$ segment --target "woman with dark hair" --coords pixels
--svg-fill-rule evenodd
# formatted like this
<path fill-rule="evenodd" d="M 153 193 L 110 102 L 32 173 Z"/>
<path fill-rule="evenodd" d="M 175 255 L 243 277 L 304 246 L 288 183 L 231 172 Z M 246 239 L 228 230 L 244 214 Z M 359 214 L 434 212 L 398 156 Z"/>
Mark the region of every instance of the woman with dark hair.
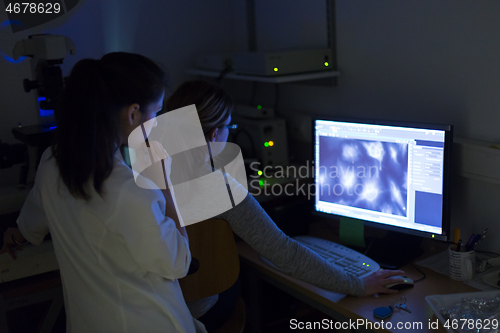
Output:
<path fill-rule="evenodd" d="M 50 231 L 63 282 L 68 332 L 205 332 L 204 327 L 192 317 L 184 301 L 177 279 L 186 276 L 191 259 L 187 235 L 173 212 L 169 190 L 147 190 L 136 185 L 132 171 L 123 160 L 118 147 L 126 144 L 131 131 L 142 125 L 147 135 L 156 121 L 151 121 L 162 108 L 165 84 L 165 74 L 154 62 L 144 56 L 128 53 L 109 53 L 99 60 L 84 59 L 75 64 L 64 89 L 61 103 L 56 112 L 57 127 L 55 144 L 43 154 L 37 173 L 35 183 L 22 209 L 17 222 L 19 229 L 9 229 L 4 235 L 4 246 L 1 251 L 14 255 L 14 249 L 26 241 L 39 245 Z"/>
<path fill-rule="evenodd" d="M 359 296 L 366 296 L 378 293 L 393 293 L 397 292 L 384 287 L 391 282 L 397 283 L 403 280 L 394 278 L 387 282 L 388 277 L 405 274 L 401 271 L 382 271 L 376 272 L 362 279 L 346 274 L 330 264 L 317 254 L 285 235 L 275 224 L 252 196 L 240 184 L 236 184 L 234 179 L 226 175 L 234 197 L 246 196 L 237 206 L 215 217 L 225 220 L 229 223 L 236 234 L 285 273 L 293 277 L 332 291 Z M 190 105 L 195 104 L 206 141 L 209 147 L 214 143 L 227 141 L 228 135 L 228 127 L 230 127 L 233 104 L 232 100 L 219 86 L 203 81 L 190 81 L 182 84 L 167 100 L 165 112 L 171 111 Z M 231 316 L 232 311 L 237 300 L 237 295 L 231 287 L 227 292 L 203 300 L 187 303 L 194 317 L 204 323 L 208 331 L 215 329 Z M 210 169 L 207 157 L 205 163 L 198 166 L 201 175 Z M 206 210 L 209 208 L 198 206 L 192 206 L 192 210 Z"/>

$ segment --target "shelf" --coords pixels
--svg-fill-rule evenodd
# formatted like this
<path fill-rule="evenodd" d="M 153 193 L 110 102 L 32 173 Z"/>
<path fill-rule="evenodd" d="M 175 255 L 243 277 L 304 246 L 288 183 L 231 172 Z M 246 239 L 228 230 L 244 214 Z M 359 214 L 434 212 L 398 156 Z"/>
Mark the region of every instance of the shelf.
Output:
<path fill-rule="evenodd" d="M 272 77 L 255 76 L 249 75 L 238 74 L 231 72 L 225 75 L 223 79 L 242 80 L 247 81 L 262 82 L 279 84 L 280 83 L 286 83 L 320 79 L 336 77 L 341 74 L 337 71 L 327 71 L 323 72 L 308 73 L 292 75 L 287 75 Z M 220 72 L 211 71 L 207 70 L 195 69 L 190 69 L 186 70 L 187 74 L 200 76 L 211 77 L 220 77 Z"/>

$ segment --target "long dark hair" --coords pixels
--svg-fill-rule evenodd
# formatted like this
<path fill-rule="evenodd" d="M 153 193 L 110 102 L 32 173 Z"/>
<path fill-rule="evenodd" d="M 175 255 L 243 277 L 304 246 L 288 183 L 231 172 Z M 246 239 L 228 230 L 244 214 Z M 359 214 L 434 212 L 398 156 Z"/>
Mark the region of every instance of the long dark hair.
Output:
<path fill-rule="evenodd" d="M 234 105 L 232 98 L 219 86 L 202 80 L 186 81 L 178 87 L 175 91 L 168 99 L 165 105 L 165 112 L 172 111 L 176 109 L 190 105 L 195 104 L 203 131 L 206 138 L 212 130 L 224 124 L 231 113 Z"/>
<path fill-rule="evenodd" d="M 60 104 L 55 111 L 57 125 L 55 143 L 52 147 L 52 153 L 55 158 L 63 181 L 73 196 L 89 200 L 91 196 L 87 184 L 91 179 L 93 187 L 98 194 L 102 196 L 104 182 L 113 170 L 113 157 L 120 144 L 120 111 L 125 107 L 136 103 L 140 105 L 140 110 L 144 110 L 147 105 L 158 100 L 163 92 L 166 84 L 166 76 L 162 69 L 151 60 L 141 55 L 122 52 L 108 53 L 99 60 L 89 59 L 83 59 L 74 66 L 64 88 Z"/>

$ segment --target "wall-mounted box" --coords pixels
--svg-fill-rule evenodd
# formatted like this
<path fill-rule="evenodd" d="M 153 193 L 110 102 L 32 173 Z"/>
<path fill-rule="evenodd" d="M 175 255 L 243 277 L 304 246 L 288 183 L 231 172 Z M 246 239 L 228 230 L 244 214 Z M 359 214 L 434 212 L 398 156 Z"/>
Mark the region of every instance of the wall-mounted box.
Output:
<path fill-rule="evenodd" d="M 453 163 L 460 176 L 485 181 L 496 184 L 500 184 L 500 149 L 492 148 L 490 147 L 495 143 L 467 139 L 463 138 L 454 138 L 454 142 Z"/>
<path fill-rule="evenodd" d="M 324 71 L 329 71 L 333 69 L 332 63 L 333 57 L 332 50 L 328 48 L 310 49 L 282 51 L 256 52 L 242 52 L 233 54 L 233 64 L 234 72 L 238 74 L 242 74 L 272 77 L 272 76 L 291 75 L 302 73 Z"/>

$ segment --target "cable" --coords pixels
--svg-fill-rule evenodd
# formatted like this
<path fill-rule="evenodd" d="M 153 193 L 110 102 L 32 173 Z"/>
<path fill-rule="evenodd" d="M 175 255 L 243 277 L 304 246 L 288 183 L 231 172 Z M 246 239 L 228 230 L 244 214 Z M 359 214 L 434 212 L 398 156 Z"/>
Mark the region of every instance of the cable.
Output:
<path fill-rule="evenodd" d="M 249 105 L 253 106 L 255 102 L 256 92 L 256 82 L 254 81 L 252 81 L 252 89 L 251 98 L 249 104 Z"/>
<path fill-rule="evenodd" d="M 335 227 L 331 225 L 331 224 L 324 220 L 319 220 L 318 223 L 322 225 L 324 227 L 331 230 L 330 231 L 336 236 L 339 237 L 338 228 Z"/>
<path fill-rule="evenodd" d="M 247 130 L 243 129 L 238 129 L 236 133 L 234 134 L 233 139 L 233 143 L 238 144 L 237 141 L 238 138 L 240 134 L 245 134 L 249 140 L 251 148 L 251 156 L 255 158 L 257 158 L 257 153 L 256 149 L 255 144 L 250 133 Z"/>
<path fill-rule="evenodd" d="M 434 241 L 442 243 L 451 244 L 457 245 L 458 244 L 452 241 L 446 241 L 435 239 L 434 240 Z"/>
<path fill-rule="evenodd" d="M 214 165 L 212 152 L 211 150 L 210 141 L 207 141 L 208 150 L 210 159 L 211 166 L 212 168 L 212 172 L 216 172 L 215 171 Z"/>
<path fill-rule="evenodd" d="M 496 256 L 500 256 L 500 254 L 494 252 L 488 251 L 480 251 L 476 250 L 475 252 L 483 254 L 486 254 Z"/>
<path fill-rule="evenodd" d="M 412 263 L 409 264 L 414 268 L 420 273 L 424 276 L 423 277 L 417 280 L 412 281 L 415 283 L 416 283 L 421 281 L 425 279 L 426 278 L 426 274 L 415 265 Z"/>
<path fill-rule="evenodd" d="M 274 111 L 276 115 L 279 115 L 278 110 L 279 94 L 279 84 L 275 83 L 277 84 L 274 84 L 275 88 L 275 100 Z"/>
<path fill-rule="evenodd" d="M 228 64 L 226 64 L 224 69 L 220 72 L 219 76 L 216 78 L 216 82 L 219 83 L 227 74 L 231 72 L 232 68 L 232 66 Z"/>
<path fill-rule="evenodd" d="M 363 254 L 366 255 L 367 255 L 367 254 L 369 251 L 375 240 L 375 237 L 373 237 L 370 243 Z"/>

